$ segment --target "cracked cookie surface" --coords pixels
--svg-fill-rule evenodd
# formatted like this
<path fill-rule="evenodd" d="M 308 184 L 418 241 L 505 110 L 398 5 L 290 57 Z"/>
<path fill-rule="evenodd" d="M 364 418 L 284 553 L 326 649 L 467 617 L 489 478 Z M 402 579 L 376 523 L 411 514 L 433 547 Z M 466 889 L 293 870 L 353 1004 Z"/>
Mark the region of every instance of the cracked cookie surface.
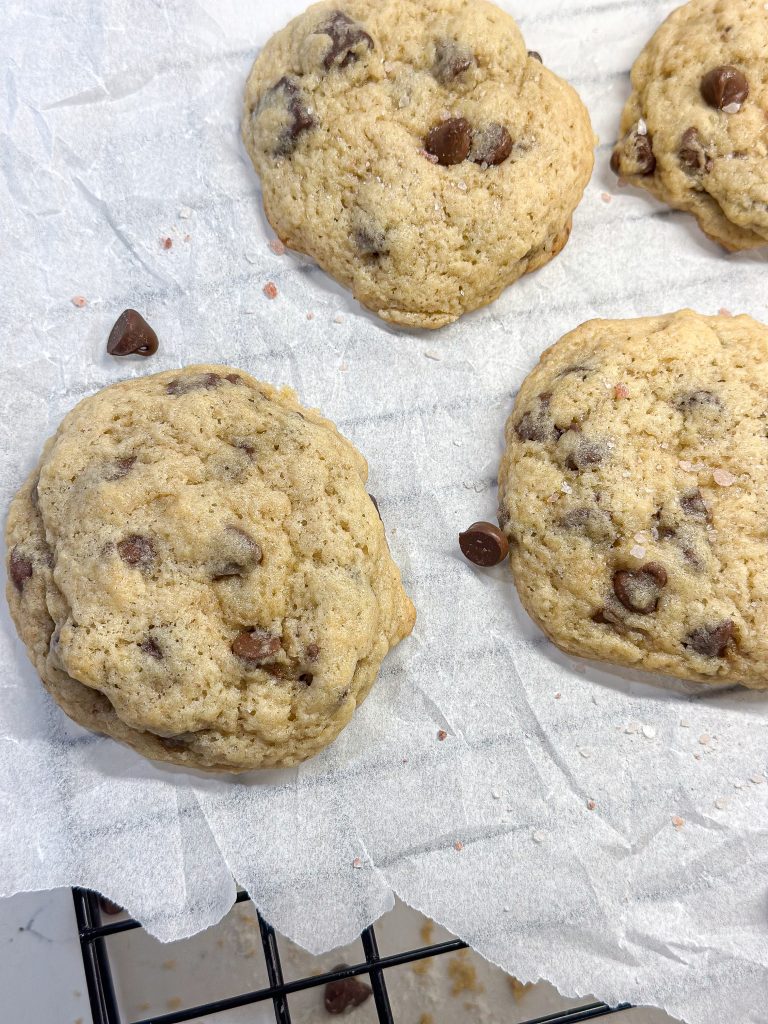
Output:
<path fill-rule="evenodd" d="M 295 764 L 317 753 L 337 736 L 370 689 L 386 652 L 412 630 L 415 614 L 390 555 L 381 519 L 365 487 L 368 466 L 358 451 L 319 413 L 303 408 L 289 389 L 277 390 L 238 370 L 217 366 L 197 366 L 115 384 L 84 400 L 68 414 L 11 506 L 7 528 L 9 605 L 17 628 L 48 691 L 79 724 L 126 742 L 144 755 L 186 766 L 233 771 Z"/>
<path fill-rule="evenodd" d="M 621 116 L 620 140 L 613 152 L 612 167 L 618 174 L 674 207 L 693 213 L 704 233 L 731 251 L 768 245 L 768 13 L 763 0 L 694 0 L 674 11 L 654 35 L 632 68 L 632 93 Z"/>
<path fill-rule="evenodd" d="M 483 0 L 345 0 L 339 5 L 331 0 L 311 7 L 268 41 L 254 64 L 246 88 L 242 135 L 261 182 L 268 220 L 284 243 L 315 258 L 324 269 L 352 290 L 358 300 L 386 320 L 406 326 L 437 328 L 496 298 L 504 288 L 525 273 L 545 264 L 566 244 L 573 214 L 592 171 L 594 139 L 587 111 L 572 88 L 526 51 L 522 37 L 512 17 Z"/>
<path fill-rule="evenodd" d="M 694 680 L 768 688 L 768 517 L 768 328 L 748 317 L 707 317 L 686 311 L 654 318 L 588 322 L 554 344 L 524 381 L 506 426 L 506 446 L 499 477 L 500 522 L 510 542 L 510 561 L 518 592 L 527 611 L 556 644 L 570 653 Z"/>

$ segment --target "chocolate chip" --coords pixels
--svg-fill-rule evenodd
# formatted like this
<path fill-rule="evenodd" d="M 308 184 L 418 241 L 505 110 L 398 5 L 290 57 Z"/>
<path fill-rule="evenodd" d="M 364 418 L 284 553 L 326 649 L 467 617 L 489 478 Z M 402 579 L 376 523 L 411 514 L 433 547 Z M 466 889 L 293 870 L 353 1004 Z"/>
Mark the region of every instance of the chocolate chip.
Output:
<path fill-rule="evenodd" d="M 433 127 L 428 134 L 425 140 L 425 147 L 426 151 L 436 157 L 440 165 L 447 166 L 458 164 L 465 160 L 469 154 L 472 141 L 472 130 L 468 121 L 460 117 L 452 117 Z"/>
<path fill-rule="evenodd" d="M 123 908 L 114 902 L 99 894 L 99 905 L 102 912 L 110 916 L 114 916 L 123 912 Z"/>
<path fill-rule="evenodd" d="M 155 640 L 151 637 L 148 637 L 139 644 L 139 648 L 143 653 L 156 660 L 163 660 L 163 653 Z"/>
<path fill-rule="evenodd" d="M 683 134 L 678 152 L 678 158 L 683 168 L 690 173 L 698 174 L 712 171 L 713 161 L 707 153 L 699 133 L 696 128 L 689 128 Z"/>
<path fill-rule="evenodd" d="M 221 376 L 212 372 L 201 374 L 177 378 L 168 383 L 166 387 L 166 393 L 173 396 L 178 396 L 185 395 L 196 390 L 208 390 L 216 388 L 220 386 L 222 382 Z"/>
<path fill-rule="evenodd" d="M 544 63 L 541 55 L 538 51 L 532 50 L 528 50 L 527 53 L 528 57 L 537 61 L 540 63 Z"/>
<path fill-rule="evenodd" d="M 579 533 L 596 543 L 611 543 L 615 540 L 617 535 L 609 514 L 602 510 L 584 507 L 580 507 L 569 510 L 561 517 L 558 524 L 562 529 Z"/>
<path fill-rule="evenodd" d="M 543 442 L 556 439 L 558 435 L 555 425 L 549 413 L 549 402 L 552 394 L 542 392 L 537 399 L 537 405 L 523 415 L 515 427 L 515 431 L 520 441 L 530 441 Z"/>
<path fill-rule="evenodd" d="M 695 413 L 702 410 L 708 411 L 709 413 L 718 412 L 722 409 L 722 403 L 718 395 L 711 391 L 702 389 L 692 391 L 682 392 L 673 397 L 672 403 L 674 407 L 685 414 L 690 413 Z"/>
<path fill-rule="evenodd" d="M 237 657 L 253 664 L 259 664 L 274 656 L 281 648 L 280 638 L 259 627 L 252 630 L 240 633 L 232 643 L 232 651 Z"/>
<path fill-rule="evenodd" d="M 730 113 L 736 113 L 749 95 L 749 85 L 745 75 L 737 68 L 731 65 L 722 65 L 711 70 L 703 76 L 700 87 L 701 95 L 709 106 Z"/>
<path fill-rule="evenodd" d="M 351 977 L 328 982 L 325 987 L 324 1002 L 326 1010 L 329 1014 L 338 1015 L 343 1014 L 349 1009 L 359 1006 L 371 996 L 372 990 L 370 986 L 362 982 L 356 977 Z M 334 966 L 333 971 L 338 971 L 347 968 L 347 963 Z"/>
<path fill-rule="evenodd" d="M 704 625 L 696 628 L 683 640 L 683 646 L 691 649 L 705 657 L 723 657 L 733 637 L 734 623 L 728 619 L 717 623 Z"/>
<path fill-rule="evenodd" d="M 256 447 L 250 439 L 238 438 L 234 438 L 230 443 L 236 448 L 245 452 L 248 457 L 252 459 L 256 451 Z"/>
<path fill-rule="evenodd" d="M 33 564 L 31 559 L 21 553 L 16 546 L 11 551 L 9 563 L 9 572 L 10 578 L 17 591 L 22 592 L 25 583 L 33 574 Z"/>
<path fill-rule="evenodd" d="M 305 648 L 305 655 L 308 660 L 315 663 L 318 659 L 320 651 L 319 647 L 317 643 L 312 642 Z"/>
<path fill-rule="evenodd" d="M 442 84 L 447 86 L 464 73 L 475 63 L 473 52 L 467 47 L 461 45 L 454 41 L 447 40 L 436 43 L 435 58 L 432 70 L 433 76 Z"/>
<path fill-rule="evenodd" d="M 496 525 L 488 522 L 481 521 L 473 524 L 465 531 L 459 534 L 459 543 L 462 552 L 467 559 L 478 566 L 487 567 L 495 566 L 504 560 L 508 554 L 509 544 L 505 535 Z"/>
<path fill-rule="evenodd" d="M 298 676 L 298 680 L 302 683 L 307 686 L 311 685 L 314 677 L 312 673 L 306 672 Z"/>
<path fill-rule="evenodd" d="M 149 538 L 136 534 L 128 537 L 117 543 L 117 550 L 122 560 L 131 566 L 145 569 L 151 566 L 155 558 L 155 551 L 153 543 Z"/>
<path fill-rule="evenodd" d="M 124 478 L 130 472 L 136 461 L 136 457 L 129 457 L 116 460 L 107 468 L 104 475 L 104 479 L 108 481 L 115 481 Z"/>
<path fill-rule="evenodd" d="M 710 520 L 709 511 L 698 488 L 694 488 L 682 494 L 679 500 L 679 504 L 684 513 L 688 516 L 706 522 Z"/>
<path fill-rule="evenodd" d="M 512 150 L 513 141 L 506 128 L 499 123 L 493 122 L 474 132 L 470 154 L 470 159 L 476 163 L 490 166 L 499 164 L 508 158 Z"/>
<path fill-rule="evenodd" d="M 135 354 L 147 357 L 155 353 L 158 348 L 158 338 L 156 333 L 141 315 L 136 310 L 128 308 L 120 315 L 112 328 L 107 341 L 107 354 L 120 357 Z"/>
<path fill-rule="evenodd" d="M 353 233 L 353 241 L 358 252 L 362 255 L 377 258 L 387 254 L 388 250 L 385 233 L 382 229 L 370 224 L 356 226 Z"/>
<path fill-rule="evenodd" d="M 586 365 L 577 364 L 565 368 L 557 374 L 557 379 L 570 375 L 581 375 L 583 380 L 591 373 L 593 372 L 594 368 Z"/>
<path fill-rule="evenodd" d="M 238 527 L 228 526 L 217 543 L 217 556 L 211 567 L 211 578 L 216 581 L 231 577 L 241 576 L 252 570 L 255 566 L 261 563 L 263 555 L 260 545 L 247 533 Z"/>
<path fill-rule="evenodd" d="M 277 136 L 273 152 L 273 156 L 291 156 L 302 134 L 315 126 L 315 120 L 304 102 L 302 93 L 296 81 L 284 75 L 264 96 L 256 112 L 257 116 L 264 110 L 282 108 L 286 116 L 286 121 Z"/>
<path fill-rule="evenodd" d="M 244 383 L 243 378 L 239 375 L 235 373 L 229 373 L 224 376 L 224 380 L 235 385 L 239 385 Z"/>
<path fill-rule="evenodd" d="M 315 31 L 319 34 L 324 34 L 330 37 L 331 45 L 322 62 L 326 72 L 335 65 L 342 69 L 357 61 L 363 54 L 364 50 L 371 50 L 375 47 L 373 40 L 360 24 L 356 22 L 343 12 L 338 10 L 333 12 L 327 21 Z"/>
<path fill-rule="evenodd" d="M 652 137 L 646 132 L 641 131 L 639 123 L 630 131 L 614 150 L 611 159 L 611 167 L 617 175 L 628 176 L 648 176 L 655 172 L 656 162 L 652 147 Z"/>
<path fill-rule="evenodd" d="M 651 562 L 636 570 L 619 570 L 613 574 L 613 590 L 620 603 L 630 611 L 645 615 L 656 611 L 661 591 L 669 579 L 666 570 L 659 563 Z"/>
<path fill-rule="evenodd" d="M 566 468 L 574 471 L 581 472 L 601 463 L 607 456 L 610 450 L 606 441 L 600 438 L 583 437 L 580 424 L 573 422 L 568 429 L 562 432 L 557 444 L 557 457 Z"/>

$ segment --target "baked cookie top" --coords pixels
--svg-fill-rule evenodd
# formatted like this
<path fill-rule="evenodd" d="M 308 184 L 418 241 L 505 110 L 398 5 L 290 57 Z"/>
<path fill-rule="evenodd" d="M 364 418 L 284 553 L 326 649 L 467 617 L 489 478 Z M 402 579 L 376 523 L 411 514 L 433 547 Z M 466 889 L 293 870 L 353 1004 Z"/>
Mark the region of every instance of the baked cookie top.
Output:
<path fill-rule="evenodd" d="M 613 170 L 675 207 L 692 212 L 706 234 L 732 251 L 768 244 L 768 11 L 763 0 L 692 0 L 669 15 L 647 45 L 632 69 L 632 93 L 621 117 L 621 140 L 613 152 Z"/>
<path fill-rule="evenodd" d="M 46 446 L 39 465 L 12 504 L 8 524 L 8 597 L 14 620 L 46 685 L 68 713 L 81 723 L 124 740 L 148 756 L 189 766 L 233 770 L 295 764 L 316 753 L 337 736 L 367 693 L 388 650 L 412 630 L 415 615 L 389 551 L 380 517 L 366 490 L 367 466 L 361 454 L 319 413 L 303 408 L 290 390 L 276 390 L 228 367 L 196 366 L 115 384 L 79 403 Z"/>
<path fill-rule="evenodd" d="M 242 136 L 261 179 L 266 215 L 284 243 L 315 258 L 325 270 L 352 289 L 357 299 L 389 321 L 412 327 L 438 327 L 495 298 L 508 283 L 545 262 L 565 244 L 572 215 L 592 170 L 594 140 L 588 115 L 574 90 L 528 53 L 513 18 L 484 0 L 330 0 L 314 5 L 268 41 L 252 68 L 246 90 Z"/>
<path fill-rule="evenodd" d="M 686 311 L 645 319 L 588 322 L 554 344 L 524 382 L 506 427 L 506 448 L 499 477 L 500 521 L 509 539 L 512 571 L 524 608 L 559 647 L 576 654 L 691 679 L 768 688 L 768 515 L 768 328 L 747 317 L 707 317 Z"/>

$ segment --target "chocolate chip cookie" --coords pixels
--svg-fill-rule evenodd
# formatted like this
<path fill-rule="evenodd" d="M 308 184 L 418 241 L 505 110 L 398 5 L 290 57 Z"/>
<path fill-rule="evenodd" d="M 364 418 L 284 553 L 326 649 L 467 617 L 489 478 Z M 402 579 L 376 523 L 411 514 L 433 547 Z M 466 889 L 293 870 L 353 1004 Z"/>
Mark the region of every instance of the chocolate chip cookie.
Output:
<path fill-rule="evenodd" d="M 694 680 L 741 683 L 754 688 L 768 688 L 768 515 L 768 328 L 747 317 L 707 317 L 684 311 L 654 318 L 587 322 L 552 346 L 524 382 L 506 426 L 506 447 L 499 478 L 500 522 L 509 540 L 512 571 L 525 609 L 558 646 L 571 653 Z"/>
<path fill-rule="evenodd" d="M 436 328 L 456 320 L 462 313 L 493 301 L 509 283 L 549 261 L 567 242 L 573 213 L 592 171 L 594 139 L 587 111 L 572 88 L 547 69 L 536 54 L 528 53 L 515 22 L 495 5 L 482 0 L 332 0 L 314 5 L 271 39 L 257 58 L 247 83 L 242 134 L 261 181 L 267 217 L 284 243 L 309 255 L 385 320 L 411 327 Z"/>
<path fill-rule="evenodd" d="M 693 0 L 672 13 L 649 42 L 632 69 L 632 93 L 621 118 L 621 139 L 612 153 L 612 168 L 620 175 L 673 206 L 693 213 L 705 233 L 731 251 L 768 245 L 768 11 L 763 0 Z"/>
<path fill-rule="evenodd" d="M 299 405 L 291 390 L 277 390 L 227 366 L 197 366 L 115 384 L 78 404 L 46 445 L 40 463 L 12 503 L 7 528 L 9 605 L 17 628 L 47 689 L 73 720 L 125 742 L 148 757 L 191 767 L 232 771 L 296 764 L 318 752 L 339 734 L 370 689 L 386 652 L 411 631 L 415 614 L 390 555 L 382 522 L 365 488 L 367 463 L 324 417 Z"/>

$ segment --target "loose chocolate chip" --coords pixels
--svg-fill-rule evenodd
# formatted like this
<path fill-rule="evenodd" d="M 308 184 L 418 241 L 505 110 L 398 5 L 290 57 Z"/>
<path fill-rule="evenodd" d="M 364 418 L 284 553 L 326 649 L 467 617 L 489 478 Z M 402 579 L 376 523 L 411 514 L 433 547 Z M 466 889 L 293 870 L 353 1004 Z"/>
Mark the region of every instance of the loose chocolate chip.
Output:
<path fill-rule="evenodd" d="M 543 393 L 538 396 L 536 406 L 525 413 L 515 427 L 515 431 L 520 441 L 532 441 L 543 442 L 554 439 L 558 436 L 557 429 L 548 411 L 551 394 Z"/>
<path fill-rule="evenodd" d="M 349 1009 L 359 1006 L 371 996 L 372 990 L 370 986 L 362 982 L 356 977 L 350 977 L 329 982 L 325 987 L 324 1000 L 326 1010 L 329 1014 L 338 1015 L 343 1014 Z M 334 966 L 333 971 L 338 971 L 347 968 L 347 963 Z"/>
<path fill-rule="evenodd" d="M 107 468 L 104 475 L 104 479 L 108 481 L 115 481 L 124 478 L 130 472 L 136 461 L 136 457 L 129 457 L 116 460 Z"/>
<path fill-rule="evenodd" d="M 676 395 L 671 402 L 675 408 L 684 413 L 694 413 L 700 410 L 706 410 L 710 412 L 722 410 L 722 403 L 718 395 L 708 390 L 700 389 L 695 391 L 683 392 Z"/>
<path fill-rule="evenodd" d="M 120 556 L 128 565 L 142 569 L 150 567 L 155 557 L 155 551 L 153 543 L 149 538 L 136 534 L 128 537 L 118 542 L 117 549 Z"/>
<path fill-rule="evenodd" d="M 465 160 L 469 154 L 472 141 L 472 128 L 466 119 L 459 117 L 452 117 L 433 127 L 428 134 L 425 140 L 425 147 L 426 151 L 436 157 L 440 165 L 447 166 L 458 164 Z"/>
<path fill-rule="evenodd" d="M 611 156 L 611 167 L 617 175 L 628 176 L 648 176 L 655 172 L 656 160 L 653 153 L 651 136 L 645 131 L 641 131 L 639 123 L 632 129 L 618 145 Z"/>
<path fill-rule="evenodd" d="M 370 224 L 365 225 L 358 225 L 353 231 L 353 240 L 357 250 L 362 255 L 377 258 L 387 254 L 388 250 L 385 233 L 382 229 Z"/>
<path fill-rule="evenodd" d="M 584 507 L 580 507 L 569 510 L 561 517 L 558 524 L 560 528 L 579 533 L 596 543 L 611 543 L 615 540 L 617 535 L 609 514 L 603 510 Z"/>
<path fill-rule="evenodd" d="M 484 567 L 495 566 L 504 560 L 508 554 L 509 544 L 505 535 L 496 525 L 488 522 L 481 521 L 473 524 L 465 531 L 459 534 L 459 543 L 462 552 L 467 559 L 477 565 Z"/>
<path fill-rule="evenodd" d="M 258 664 L 275 655 L 281 648 L 280 638 L 258 627 L 252 630 L 240 633 L 232 643 L 232 651 L 237 657 L 254 664 Z"/>
<path fill-rule="evenodd" d="M 312 662 L 316 662 L 318 659 L 320 651 L 319 647 L 317 643 L 312 642 L 305 648 L 305 654 L 307 659 Z"/>
<path fill-rule="evenodd" d="M 148 637 L 139 644 L 139 649 L 145 654 L 154 659 L 159 661 L 163 659 L 163 655 L 162 651 L 155 640 L 151 637 Z"/>
<path fill-rule="evenodd" d="M 713 161 L 708 155 L 700 136 L 696 128 L 689 128 L 683 134 L 678 152 L 678 158 L 683 168 L 688 172 L 695 174 L 712 171 Z"/>
<path fill-rule="evenodd" d="M 112 328 L 107 341 L 107 353 L 114 356 L 123 356 L 135 354 L 147 357 L 155 353 L 158 348 L 158 338 L 156 333 L 141 315 L 136 310 L 128 308 L 120 315 Z"/>
<path fill-rule="evenodd" d="M 360 25 L 343 12 L 336 10 L 321 27 L 316 30 L 318 34 L 324 34 L 330 37 L 331 45 L 323 61 L 324 68 L 327 72 L 335 65 L 342 69 L 357 61 L 363 54 L 364 50 L 372 50 L 374 46 L 373 39 Z"/>
<path fill-rule="evenodd" d="M 528 57 L 537 61 L 540 63 L 544 63 L 541 55 L 538 51 L 532 50 L 528 50 L 527 53 Z"/>
<path fill-rule="evenodd" d="M 680 507 L 687 516 L 703 521 L 709 521 L 709 511 L 698 488 L 694 488 L 682 494 L 679 500 Z"/>
<path fill-rule="evenodd" d="M 217 542 L 218 547 L 217 556 L 211 568 L 212 579 L 216 581 L 231 577 L 241 576 L 252 570 L 255 566 L 261 563 L 263 555 L 260 545 L 247 533 L 238 527 L 228 526 L 222 536 Z"/>
<path fill-rule="evenodd" d="M 733 637 L 734 623 L 730 620 L 724 620 L 718 623 L 704 625 L 696 628 L 683 640 L 683 646 L 691 649 L 705 657 L 723 657 Z"/>
<path fill-rule="evenodd" d="M 99 905 L 102 912 L 110 916 L 114 916 L 123 912 L 123 908 L 114 902 L 99 894 Z"/>
<path fill-rule="evenodd" d="M 33 574 L 33 564 L 31 560 L 20 552 L 16 546 L 11 550 L 9 565 L 9 573 L 11 580 L 17 591 L 22 592 L 25 583 Z"/>
<path fill-rule="evenodd" d="M 263 110 L 281 106 L 287 115 L 287 120 L 277 138 L 273 152 L 273 156 L 290 156 L 295 149 L 301 135 L 315 126 L 315 120 L 303 100 L 303 96 L 297 82 L 285 75 L 265 94 L 256 112 L 257 116 Z"/>
<path fill-rule="evenodd" d="M 700 89 L 702 96 L 708 105 L 716 109 L 723 110 L 728 113 L 736 113 L 749 95 L 749 85 L 745 75 L 737 68 L 731 65 L 722 65 L 711 70 L 702 77 Z"/>
<path fill-rule="evenodd" d="M 473 52 L 467 47 L 461 45 L 454 41 L 447 40 L 436 43 L 435 57 L 432 72 L 437 81 L 447 86 L 469 69 L 475 62 Z"/>
<path fill-rule="evenodd" d="M 490 166 L 500 164 L 509 157 L 512 150 L 512 139 L 508 131 L 503 125 L 493 122 L 474 132 L 470 154 L 470 159 L 476 163 Z"/>
<path fill-rule="evenodd" d="M 659 601 L 661 589 L 666 585 L 668 578 L 666 570 L 659 563 L 651 562 L 636 570 L 619 570 L 613 574 L 613 590 L 620 603 L 630 611 L 645 615 L 655 611 Z"/>
<path fill-rule="evenodd" d="M 177 378 L 168 383 L 166 387 L 166 393 L 173 396 L 178 396 L 185 395 L 196 390 L 207 390 L 216 388 L 221 385 L 222 379 L 220 375 L 212 372 L 186 377 Z"/>

